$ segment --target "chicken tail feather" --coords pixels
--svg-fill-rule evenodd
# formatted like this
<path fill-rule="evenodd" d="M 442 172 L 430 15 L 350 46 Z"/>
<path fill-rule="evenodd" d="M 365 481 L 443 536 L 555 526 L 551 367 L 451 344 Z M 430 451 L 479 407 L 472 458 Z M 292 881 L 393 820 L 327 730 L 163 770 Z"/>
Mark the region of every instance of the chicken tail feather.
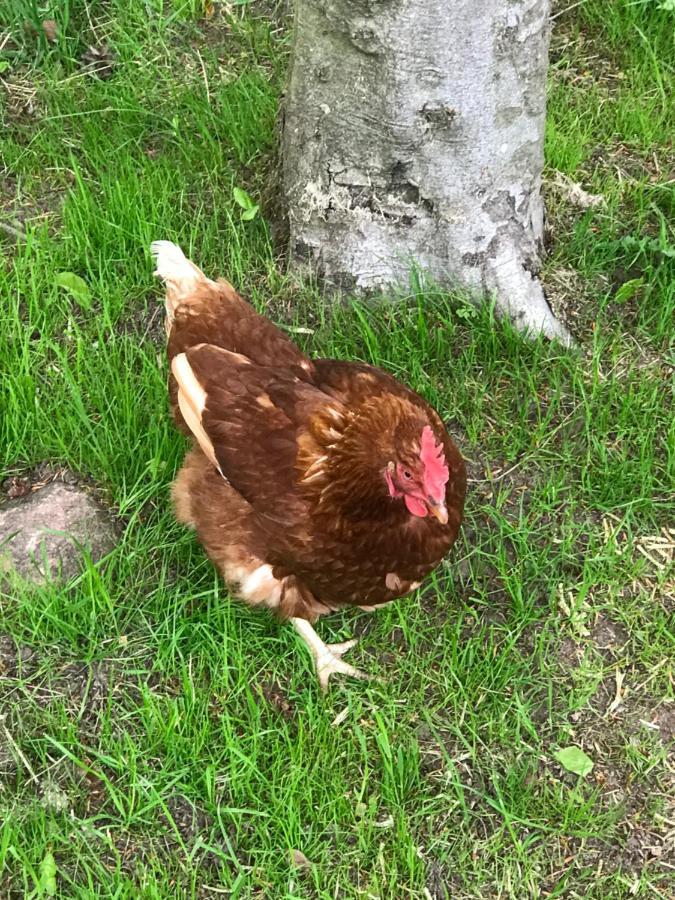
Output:
<path fill-rule="evenodd" d="M 168 332 L 173 321 L 175 310 L 180 303 L 187 299 L 199 284 L 213 284 L 196 265 L 189 260 L 178 245 L 166 240 L 159 240 L 151 243 L 150 249 L 156 266 L 154 273 L 164 281 L 166 286 L 166 327 Z"/>

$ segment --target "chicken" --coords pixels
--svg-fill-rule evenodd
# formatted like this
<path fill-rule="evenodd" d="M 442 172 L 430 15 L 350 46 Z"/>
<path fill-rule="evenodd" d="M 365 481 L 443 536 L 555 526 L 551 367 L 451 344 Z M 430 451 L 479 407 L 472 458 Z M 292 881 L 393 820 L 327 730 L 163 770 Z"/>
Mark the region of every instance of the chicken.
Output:
<path fill-rule="evenodd" d="M 172 490 L 177 520 L 195 529 L 198 538 L 235 596 L 249 604 L 265 606 L 283 620 L 291 621 L 312 652 L 321 688 L 326 690 L 331 673 L 368 677 L 341 658 L 357 641 L 327 645 L 317 635 L 312 623 L 329 612 L 350 606 L 370 610 L 410 593 L 442 559 L 456 539 L 462 516 L 466 486 L 465 464 L 434 408 L 388 373 L 370 365 L 326 359 L 309 359 L 282 331 L 243 300 L 226 280 L 210 281 L 173 243 L 157 240 L 151 247 L 158 275 L 166 284 L 166 322 L 170 365 L 169 392 L 177 427 L 194 438 Z"/>

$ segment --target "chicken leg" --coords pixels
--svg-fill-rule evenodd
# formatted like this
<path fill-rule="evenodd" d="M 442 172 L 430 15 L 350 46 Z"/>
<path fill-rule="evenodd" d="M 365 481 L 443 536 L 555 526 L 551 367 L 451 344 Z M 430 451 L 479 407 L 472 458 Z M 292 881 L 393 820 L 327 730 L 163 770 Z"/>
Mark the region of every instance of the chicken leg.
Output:
<path fill-rule="evenodd" d="M 328 687 L 328 681 L 331 674 L 343 674 L 361 679 L 369 679 L 368 675 L 355 667 L 343 661 L 341 657 L 358 642 L 355 638 L 344 643 L 325 644 L 321 639 L 310 622 L 302 618 L 294 617 L 290 620 L 297 631 L 312 653 L 319 682 L 322 692 L 326 692 Z"/>

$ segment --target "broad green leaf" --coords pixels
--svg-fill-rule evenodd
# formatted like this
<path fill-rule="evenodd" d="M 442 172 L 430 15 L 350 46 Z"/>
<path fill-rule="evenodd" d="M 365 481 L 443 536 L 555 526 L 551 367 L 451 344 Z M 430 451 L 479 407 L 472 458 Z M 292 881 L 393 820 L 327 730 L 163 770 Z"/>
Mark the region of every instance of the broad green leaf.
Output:
<path fill-rule="evenodd" d="M 86 310 L 90 309 L 92 304 L 90 291 L 85 281 L 79 276 L 71 272 L 62 272 L 57 275 L 56 280 L 56 284 L 64 289 L 71 294 L 80 307 Z"/>
<path fill-rule="evenodd" d="M 252 200 L 246 191 L 238 187 L 233 187 L 233 194 L 235 201 L 242 209 L 247 210 L 251 209 L 254 205 Z"/>
<path fill-rule="evenodd" d="M 39 869 L 40 874 L 39 893 L 45 894 L 51 897 L 56 895 L 57 887 L 56 874 L 57 876 L 57 866 L 52 852 L 47 852 L 41 861 Z"/>
<path fill-rule="evenodd" d="M 461 319 L 468 320 L 472 319 L 477 318 L 479 314 L 477 308 L 469 304 L 465 304 L 456 308 L 456 315 Z"/>
<path fill-rule="evenodd" d="M 594 764 L 588 755 L 578 747 L 572 746 L 562 749 L 554 753 L 554 757 L 566 770 L 578 775 L 584 777 L 592 771 Z"/>
<path fill-rule="evenodd" d="M 641 278 L 636 278 L 624 282 L 617 290 L 614 297 L 615 302 L 620 303 L 624 303 L 633 298 L 644 284 L 644 280 Z"/>
<path fill-rule="evenodd" d="M 257 216 L 259 209 L 259 205 L 254 205 L 244 211 L 243 211 L 241 216 L 242 220 L 247 221 L 253 220 Z"/>

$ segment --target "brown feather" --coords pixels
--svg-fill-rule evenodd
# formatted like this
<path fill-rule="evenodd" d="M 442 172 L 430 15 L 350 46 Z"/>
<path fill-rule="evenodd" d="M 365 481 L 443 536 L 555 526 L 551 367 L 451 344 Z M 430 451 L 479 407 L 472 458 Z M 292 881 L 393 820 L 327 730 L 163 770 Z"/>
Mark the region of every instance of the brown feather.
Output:
<path fill-rule="evenodd" d="M 194 526 L 206 552 L 243 600 L 267 605 L 283 618 L 300 616 L 310 620 L 347 604 L 371 609 L 409 592 L 441 561 L 456 538 L 462 516 L 466 484 L 465 464 L 436 412 L 426 401 L 387 373 L 372 366 L 336 360 L 309 360 L 277 327 L 247 304 L 228 283 L 203 280 L 174 309 L 167 349 L 178 379 L 171 375 L 169 389 L 176 421 L 191 431 L 200 446 L 189 453 L 173 488 L 177 518 Z M 450 475 L 446 487 L 448 522 L 445 526 L 431 516 L 415 517 L 388 491 L 384 473 L 391 460 L 418 456 L 423 427 L 429 426 L 442 446 Z"/>

